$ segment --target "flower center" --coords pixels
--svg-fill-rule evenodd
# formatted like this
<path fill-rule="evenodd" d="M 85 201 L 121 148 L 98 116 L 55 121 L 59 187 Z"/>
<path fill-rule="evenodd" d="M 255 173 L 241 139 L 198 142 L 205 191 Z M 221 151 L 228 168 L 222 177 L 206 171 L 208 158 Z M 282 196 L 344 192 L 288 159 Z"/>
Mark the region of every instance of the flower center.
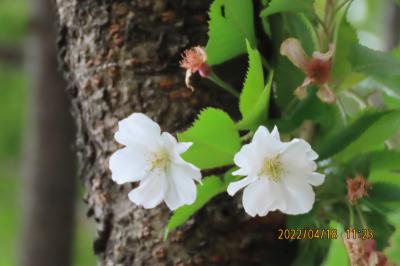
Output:
<path fill-rule="evenodd" d="M 312 79 L 316 83 L 321 85 L 328 82 L 330 79 L 331 65 L 331 61 L 325 61 L 318 59 L 312 59 L 309 63 L 306 68 L 307 76 Z"/>
<path fill-rule="evenodd" d="M 266 159 L 261 170 L 261 175 L 264 176 L 268 176 L 271 180 L 275 182 L 279 182 L 281 180 L 283 172 L 283 168 L 279 154 L 271 159 Z"/>
<path fill-rule="evenodd" d="M 150 168 L 149 171 L 151 171 L 155 169 L 159 169 L 163 170 L 170 164 L 170 160 L 168 154 L 165 150 L 161 150 L 154 153 L 150 156 L 149 163 Z"/>

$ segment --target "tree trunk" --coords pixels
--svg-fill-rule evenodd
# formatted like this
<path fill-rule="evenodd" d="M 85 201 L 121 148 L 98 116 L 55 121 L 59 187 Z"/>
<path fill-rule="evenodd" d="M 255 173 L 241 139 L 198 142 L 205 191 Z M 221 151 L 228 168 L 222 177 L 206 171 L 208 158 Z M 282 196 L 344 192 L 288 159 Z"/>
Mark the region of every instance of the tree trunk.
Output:
<path fill-rule="evenodd" d="M 387 20 L 386 29 L 387 50 L 392 50 L 392 49 L 397 47 L 400 41 L 400 5 L 395 1 L 397 0 L 389 0 L 387 6 L 388 13 Z"/>
<path fill-rule="evenodd" d="M 19 264 L 23 266 L 69 266 L 71 262 L 76 177 L 75 166 L 75 159 L 72 149 L 74 131 L 73 122 L 70 114 L 67 94 L 65 90 L 66 86 L 62 76 L 58 70 L 56 36 L 56 14 L 50 0 L 36 0 L 29 3 L 31 7 L 31 14 L 30 27 L 26 46 L 28 71 L 30 75 L 29 83 L 29 104 L 23 165 L 22 200 L 23 205 L 22 234 Z"/>
<path fill-rule="evenodd" d="M 109 156 L 119 147 L 113 138 L 119 120 L 135 112 L 144 112 L 161 124 L 162 129 L 171 132 L 181 131 L 191 124 L 199 110 L 205 106 L 217 106 L 232 110 L 232 98 L 224 93 L 217 93 L 206 88 L 197 86 L 195 93 L 190 94 L 184 85 L 184 73 L 178 66 L 181 51 L 191 46 L 206 43 L 208 1 L 166 0 L 141 0 L 119 1 L 93 0 L 57 0 L 60 19 L 60 54 L 69 83 L 73 106 L 73 113 L 78 127 L 77 146 L 82 177 L 87 191 L 86 200 L 89 207 L 88 213 L 97 223 L 98 236 L 94 243 L 94 251 L 99 257 L 101 265 L 265 265 L 287 265 L 293 252 L 289 252 L 287 243 L 275 241 L 275 230 L 283 225 L 282 216 L 273 215 L 263 219 L 249 219 L 235 201 L 225 195 L 217 197 L 184 226 L 171 234 L 168 241 L 162 241 L 163 230 L 171 213 L 163 206 L 150 210 L 139 208 L 129 201 L 127 195 L 132 185 L 118 186 L 111 180 L 108 164 Z"/>

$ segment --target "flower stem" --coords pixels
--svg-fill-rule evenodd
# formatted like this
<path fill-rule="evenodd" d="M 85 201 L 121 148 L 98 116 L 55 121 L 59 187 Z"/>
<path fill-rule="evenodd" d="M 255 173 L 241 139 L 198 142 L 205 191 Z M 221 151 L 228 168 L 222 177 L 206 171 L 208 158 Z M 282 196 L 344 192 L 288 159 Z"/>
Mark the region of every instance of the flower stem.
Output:
<path fill-rule="evenodd" d="M 264 67 L 265 68 L 268 70 L 271 70 L 272 68 L 269 64 L 267 60 L 263 57 L 261 57 L 262 64 Z"/>
<path fill-rule="evenodd" d="M 216 84 L 227 92 L 238 98 L 239 98 L 239 94 L 232 86 L 221 79 L 213 72 L 212 74 L 207 77 L 210 80 Z"/>
<path fill-rule="evenodd" d="M 348 201 L 347 204 L 349 211 L 349 223 L 351 228 L 355 227 L 354 226 L 354 211 L 352 207 Z"/>
<path fill-rule="evenodd" d="M 336 8 L 333 13 L 334 14 L 335 14 L 344 6 L 348 3 L 350 2 L 350 5 L 352 1 L 353 3 L 353 0 L 346 0 L 344 1 L 336 7 Z"/>
<path fill-rule="evenodd" d="M 358 214 L 360 220 L 364 228 L 367 228 L 368 227 L 365 219 L 359 207 L 357 206 L 355 207 Z"/>

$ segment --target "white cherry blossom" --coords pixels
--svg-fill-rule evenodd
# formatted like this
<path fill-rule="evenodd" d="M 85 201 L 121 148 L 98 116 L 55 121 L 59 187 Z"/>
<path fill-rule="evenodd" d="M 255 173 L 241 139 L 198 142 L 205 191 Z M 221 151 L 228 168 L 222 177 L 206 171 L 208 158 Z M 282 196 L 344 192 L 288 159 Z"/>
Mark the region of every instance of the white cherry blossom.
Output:
<path fill-rule="evenodd" d="M 126 147 L 117 150 L 111 157 L 109 163 L 109 167 L 112 173 L 112 178 L 116 183 L 121 184 L 129 182 L 140 182 L 138 187 L 133 190 L 127 195 L 132 202 L 145 208 L 153 208 L 164 201 L 172 211 L 185 204 L 192 204 L 196 198 L 196 186 L 194 181 L 201 181 L 201 174 L 199 169 L 193 165 L 183 160 L 180 155 L 190 148 L 192 143 L 178 143 L 176 139 L 170 134 L 166 132 L 161 133 L 159 125 L 142 113 L 134 113 L 127 118 L 119 121 L 119 129 L 115 134 L 115 139 Z"/>
<path fill-rule="evenodd" d="M 312 208 L 315 198 L 315 194 L 311 186 L 317 186 L 323 183 L 325 176 L 316 172 L 317 166 L 314 161 L 318 156 L 307 142 L 301 139 L 294 139 L 289 142 L 281 142 L 277 127 L 270 133 L 266 127 L 260 126 L 255 133 L 251 143 L 244 145 L 239 152 L 235 155 L 234 160 L 239 169 L 232 174 L 246 177 L 238 181 L 232 182 L 228 187 L 228 192 L 231 196 L 244 187 L 243 198 L 243 206 L 246 212 L 253 217 L 257 215 L 264 216 L 270 211 L 279 210 L 284 213 L 295 215 L 309 212 Z"/>

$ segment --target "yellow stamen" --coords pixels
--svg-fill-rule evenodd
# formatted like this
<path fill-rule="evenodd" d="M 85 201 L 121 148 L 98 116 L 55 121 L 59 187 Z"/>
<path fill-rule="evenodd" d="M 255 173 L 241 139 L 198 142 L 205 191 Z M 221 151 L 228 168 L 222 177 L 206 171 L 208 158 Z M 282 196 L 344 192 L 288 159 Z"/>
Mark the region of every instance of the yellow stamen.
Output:
<path fill-rule="evenodd" d="M 279 154 L 273 158 L 271 159 L 266 159 L 264 162 L 263 168 L 261 170 L 261 175 L 264 176 L 268 176 L 271 180 L 275 182 L 279 182 L 281 180 L 283 172 L 283 169 Z"/>

